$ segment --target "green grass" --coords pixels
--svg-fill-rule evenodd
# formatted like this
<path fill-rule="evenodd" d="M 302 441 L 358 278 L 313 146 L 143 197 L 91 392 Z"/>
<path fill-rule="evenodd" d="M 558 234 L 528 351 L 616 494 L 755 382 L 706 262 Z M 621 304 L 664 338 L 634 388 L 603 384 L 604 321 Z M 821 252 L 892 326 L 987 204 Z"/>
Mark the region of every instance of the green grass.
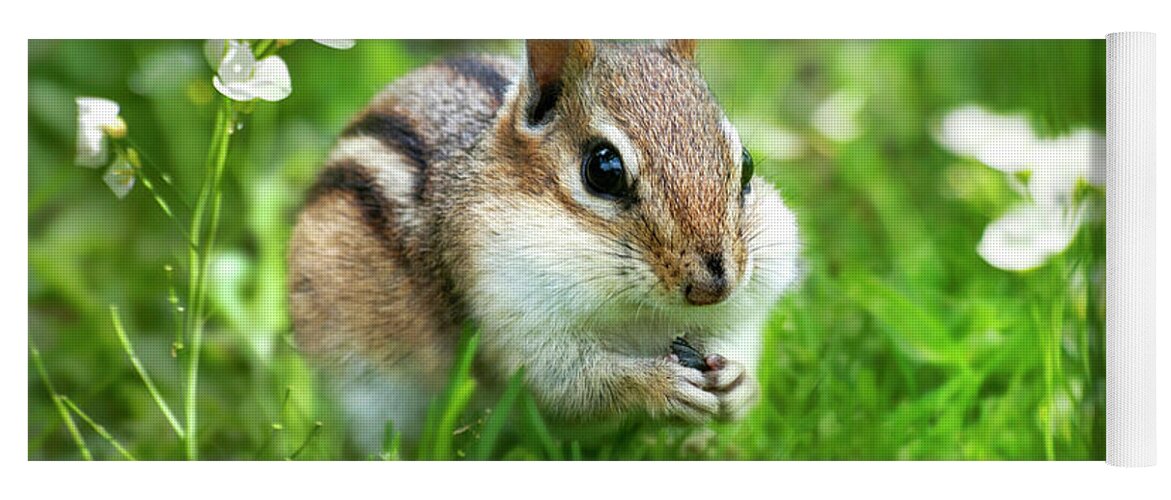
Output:
<path fill-rule="evenodd" d="M 706 76 L 733 121 L 782 127 L 803 143 L 797 156 L 770 158 L 774 148 L 745 134 L 761 175 L 778 186 L 800 218 L 807 276 L 772 312 L 761 362 L 762 401 L 742 424 L 712 424 L 708 430 L 633 424 L 603 442 L 575 442 L 546 424 L 516 377 L 489 413 L 464 412 L 477 388 L 466 368 L 477 339 L 469 329 L 447 391 L 432 408 L 420 446 L 407 446 L 389 426 L 382 454 L 366 457 L 346 441 L 347 431 L 307 365 L 291 345 L 284 272 L 285 246 L 300 199 L 339 131 L 354 112 L 390 80 L 440 55 L 473 50 L 519 53 L 518 44 L 498 42 L 361 42 L 351 51 L 337 51 L 306 42 L 281 49 L 292 73 L 293 94 L 281 103 L 257 103 L 232 134 L 222 184 L 221 218 L 214 251 L 207 254 L 206 319 L 197 391 L 187 400 L 191 343 L 182 336 L 192 268 L 186 239 L 142 183 L 120 202 L 103 185 L 100 171 L 74 166 L 74 96 L 91 95 L 116 99 L 155 187 L 182 221 L 194 215 L 219 105 L 199 41 L 31 41 L 29 48 L 29 459 L 264 459 L 897 459 L 1100 460 L 1104 458 L 1104 208 L 1100 202 L 1072 246 L 1038 270 L 1015 274 L 990 267 L 974 251 L 985 226 L 1019 200 L 1002 175 L 984 165 L 954 157 L 931 140 L 932 125 L 947 110 L 972 102 L 1000 111 L 1028 113 L 1042 135 L 1060 135 L 1080 126 L 1104 130 L 1104 45 L 1102 41 L 884 41 L 702 42 L 699 56 Z M 843 89 L 867 99 L 857 118 L 861 137 L 846 144 L 827 140 L 811 124 L 819 104 Z M 186 446 L 187 407 L 197 412 L 196 440 Z"/>

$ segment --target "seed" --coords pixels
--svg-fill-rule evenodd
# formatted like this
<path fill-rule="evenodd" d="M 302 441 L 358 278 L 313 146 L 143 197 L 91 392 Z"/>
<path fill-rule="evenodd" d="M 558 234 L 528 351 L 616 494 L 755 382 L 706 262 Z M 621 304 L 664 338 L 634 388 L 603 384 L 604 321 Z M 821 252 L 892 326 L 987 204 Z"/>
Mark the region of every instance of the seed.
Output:
<path fill-rule="evenodd" d="M 671 344 L 672 353 L 677 357 L 681 365 L 704 372 L 709 371 L 711 368 L 705 360 L 705 357 L 692 346 L 682 337 L 677 337 Z"/>

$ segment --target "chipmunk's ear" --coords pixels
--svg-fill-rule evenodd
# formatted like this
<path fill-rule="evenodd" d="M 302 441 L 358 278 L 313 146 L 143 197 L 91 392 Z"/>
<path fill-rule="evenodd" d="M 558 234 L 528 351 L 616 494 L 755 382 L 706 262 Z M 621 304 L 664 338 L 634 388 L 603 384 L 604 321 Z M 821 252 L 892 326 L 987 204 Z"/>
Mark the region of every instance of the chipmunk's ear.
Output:
<path fill-rule="evenodd" d="M 561 95 L 566 75 L 571 72 L 583 70 L 595 57 L 595 46 L 591 40 L 528 40 L 526 44 L 532 99 L 529 109 L 529 121 L 533 124 L 542 123 Z"/>
<path fill-rule="evenodd" d="M 673 39 L 665 41 L 663 45 L 667 52 L 674 54 L 685 60 L 694 60 L 697 46 L 697 41 L 693 39 Z"/>

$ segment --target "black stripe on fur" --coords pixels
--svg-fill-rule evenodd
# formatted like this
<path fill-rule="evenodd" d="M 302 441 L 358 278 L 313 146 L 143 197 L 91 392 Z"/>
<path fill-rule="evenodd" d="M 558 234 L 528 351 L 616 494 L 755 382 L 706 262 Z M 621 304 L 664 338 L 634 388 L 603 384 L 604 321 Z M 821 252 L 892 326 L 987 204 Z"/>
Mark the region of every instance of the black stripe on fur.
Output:
<path fill-rule="evenodd" d="M 346 160 L 331 165 L 321 172 L 316 183 L 308 194 L 307 203 L 311 204 L 319 198 L 329 193 L 340 191 L 351 194 L 360 209 L 363 221 L 381 238 L 389 242 L 390 216 L 391 206 L 374 177 L 360 164 L 352 160 Z"/>
<path fill-rule="evenodd" d="M 454 72 L 470 80 L 474 81 L 482 88 L 491 94 L 498 105 L 502 101 L 510 81 L 502 75 L 493 67 L 481 59 L 474 57 L 459 57 L 445 60 L 444 64 Z"/>
<path fill-rule="evenodd" d="M 362 135 L 375 138 L 387 147 L 399 152 L 418 167 L 420 172 L 426 169 L 430 156 L 427 146 L 408 119 L 399 115 L 371 112 L 352 124 L 343 132 L 343 136 L 349 137 Z"/>

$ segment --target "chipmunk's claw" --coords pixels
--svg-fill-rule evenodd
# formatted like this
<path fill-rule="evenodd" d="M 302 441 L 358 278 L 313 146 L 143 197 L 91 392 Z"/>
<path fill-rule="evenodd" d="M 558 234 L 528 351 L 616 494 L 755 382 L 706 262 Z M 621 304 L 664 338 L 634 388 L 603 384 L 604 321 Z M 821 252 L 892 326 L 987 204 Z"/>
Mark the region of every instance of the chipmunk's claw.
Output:
<path fill-rule="evenodd" d="M 703 374 L 708 383 L 704 389 L 718 396 L 720 408 L 716 418 L 726 421 L 740 420 L 757 401 L 759 397 L 759 386 L 754 378 L 741 363 L 716 355 L 708 356 L 710 363 L 721 367 Z M 720 358 L 712 360 L 713 356 Z"/>
<path fill-rule="evenodd" d="M 728 364 L 728 360 L 721 355 L 717 354 L 709 354 L 703 358 L 705 363 L 709 368 L 711 370 L 720 370 L 724 368 Z"/>

